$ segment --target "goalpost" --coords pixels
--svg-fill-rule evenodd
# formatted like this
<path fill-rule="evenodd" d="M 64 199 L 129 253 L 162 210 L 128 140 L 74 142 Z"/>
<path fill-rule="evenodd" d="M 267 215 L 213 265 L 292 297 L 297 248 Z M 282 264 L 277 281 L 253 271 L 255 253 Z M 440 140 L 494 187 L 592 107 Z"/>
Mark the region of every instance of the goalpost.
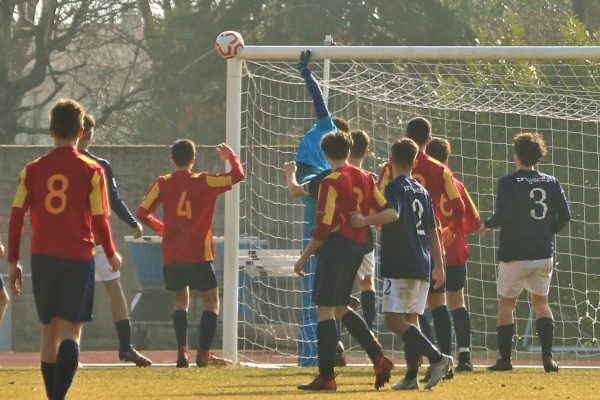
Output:
<path fill-rule="evenodd" d="M 432 121 L 434 135 L 448 138 L 453 148 L 449 166 L 467 186 L 484 219 L 492 214 L 497 178 L 513 170 L 510 142 L 514 133 L 536 130 L 544 135 L 550 152 L 539 169 L 558 177 L 567 193 L 572 213 L 571 224 L 557 236 L 554 274 L 549 298 L 556 322 L 555 341 L 556 359 L 580 363 L 600 361 L 598 339 L 600 300 L 600 114 L 600 47 L 412 47 L 312 46 L 311 68 L 328 92 L 330 112 L 349 120 L 352 129 L 363 129 L 372 137 L 372 155 L 365 162 L 366 169 L 378 173 L 378 165 L 387 159 L 390 142 L 403 135 L 407 120 L 421 114 Z M 295 64 L 304 46 L 246 46 L 237 57 L 227 61 L 226 139 L 246 165 L 246 180 L 226 194 L 223 323 L 223 355 L 236 361 L 299 364 L 298 348 L 304 345 L 317 349 L 314 340 L 300 341 L 303 329 L 317 329 L 301 321 L 302 304 L 308 295 L 299 278 L 293 276 L 291 269 L 302 247 L 302 205 L 288 197 L 282 170 L 283 162 L 293 160 L 300 139 L 314 122 L 313 106 Z M 474 358 L 492 360 L 496 355 L 496 298 L 495 275 L 497 235 L 483 238 L 469 236 L 471 255 L 467 268 L 466 304 L 472 316 Z M 539 359 L 537 343 L 526 298 L 522 294 L 515 313 L 515 361 Z M 386 330 L 379 313 L 375 330 L 386 351 L 401 352 L 401 342 Z M 358 348 L 345 333 L 342 340 L 350 350 Z M 301 357 L 310 360 L 317 360 L 315 354 Z M 324 72 L 323 60 L 331 60 Z"/>

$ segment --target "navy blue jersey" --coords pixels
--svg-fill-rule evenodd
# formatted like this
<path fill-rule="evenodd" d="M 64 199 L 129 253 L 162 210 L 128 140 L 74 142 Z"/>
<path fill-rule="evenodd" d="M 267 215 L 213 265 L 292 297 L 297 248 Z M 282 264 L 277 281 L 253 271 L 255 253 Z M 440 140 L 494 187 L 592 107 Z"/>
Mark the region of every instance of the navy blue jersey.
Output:
<path fill-rule="evenodd" d="M 93 155 L 87 151 L 81 152 L 95 161 L 104 168 L 105 178 L 110 205 L 111 208 L 119 218 L 133 228 L 137 227 L 137 221 L 123 200 L 117 188 L 110 163 L 106 160 Z"/>
<path fill-rule="evenodd" d="M 488 228 L 500 228 L 500 240 L 498 256 L 500 261 L 532 260 L 552 258 L 554 247 L 554 235 L 562 229 L 570 219 L 570 212 L 566 197 L 559 182 L 555 177 L 535 171 L 519 170 L 499 179 L 496 201 L 496 209 L 494 215 L 485 221 L 484 225 Z"/>
<path fill-rule="evenodd" d="M 432 264 L 430 249 L 429 231 L 436 227 L 435 217 L 431 197 L 425 188 L 414 179 L 402 175 L 397 177 L 386 185 L 385 196 L 389 207 L 398 212 L 400 216 L 398 220 L 390 224 L 383 225 L 381 231 L 381 276 L 385 278 L 400 279 L 413 279 L 430 280 Z"/>

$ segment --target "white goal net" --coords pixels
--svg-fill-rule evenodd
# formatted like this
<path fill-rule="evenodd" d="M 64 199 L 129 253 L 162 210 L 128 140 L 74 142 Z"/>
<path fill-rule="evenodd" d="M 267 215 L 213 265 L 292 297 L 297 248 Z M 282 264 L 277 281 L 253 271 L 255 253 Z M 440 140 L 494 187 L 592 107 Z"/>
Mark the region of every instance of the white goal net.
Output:
<path fill-rule="evenodd" d="M 331 114 L 348 119 L 352 129 L 364 129 L 372 138 L 371 155 L 363 165 L 368 171 L 379 172 L 378 165 L 387 159 L 389 145 L 404 133 L 406 122 L 417 115 L 431 120 L 435 136 L 448 138 L 454 150 L 448 164 L 471 194 L 483 218 L 489 217 L 493 211 L 497 178 L 514 170 L 511 140 L 515 133 L 534 130 L 544 136 L 550 151 L 539 170 L 557 176 L 566 191 L 572 212 L 572 221 L 556 238 L 556 267 L 549 296 L 556 323 L 554 345 L 557 359 L 581 364 L 600 360 L 598 338 L 600 299 L 600 143 L 598 122 L 600 117 L 600 64 L 595 62 L 559 60 L 540 62 L 498 60 L 494 61 L 420 61 L 378 62 L 332 61 L 329 70 L 329 81 L 323 82 L 323 61 L 311 61 L 311 68 L 321 84 L 328 88 L 328 106 Z M 294 62 L 270 62 L 244 61 L 242 81 L 242 121 L 241 154 L 248 175 L 241 186 L 240 221 L 239 341 L 239 361 L 298 364 L 300 350 L 304 359 L 316 358 L 316 342 L 305 330 L 317 328 L 305 320 L 303 297 L 308 295 L 301 279 L 292 275 L 293 265 L 302 247 L 302 203 L 288 197 L 281 165 L 293 159 L 300 139 L 315 121 L 312 102 Z M 497 234 L 482 238 L 473 234 L 469 238 L 471 255 L 467 268 L 466 303 L 472 319 L 473 359 L 488 361 L 496 358 L 496 268 Z M 539 345 L 534 326 L 534 318 L 524 293 L 520 298 L 515 314 L 516 334 L 514 359 L 519 362 L 539 359 Z M 376 332 L 384 348 L 399 362 L 403 359 L 401 339 L 390 333 L 383 324 L 378 294 Z M 359 362 L 367 362 L 357 345 L 343 329 L 342 340 Z"/>

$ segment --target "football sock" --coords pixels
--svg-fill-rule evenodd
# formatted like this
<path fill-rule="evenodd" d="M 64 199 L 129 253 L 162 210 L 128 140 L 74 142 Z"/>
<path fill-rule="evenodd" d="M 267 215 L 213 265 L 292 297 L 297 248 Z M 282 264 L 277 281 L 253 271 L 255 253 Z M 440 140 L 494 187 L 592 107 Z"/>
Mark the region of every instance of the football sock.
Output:
<path fill-rule="evenodd" d="M 335 323 L 336 329 L 337 340 L 340 341 L 341 339 L 341 332 L 342 326 L 341 321 L 335 320 L 334 319 Z"/>
<path fill-rule="evenodd" d="M 334 373 L 334 362 L 337 340 L 335 320 L 331 319 L 327 320 L 321 321 L 317 323 L 317 346 L 319 370 L 319 374 L 324 377 L 331 377 Z"/>
<path fill-rule="evenodd" d="M 204 311 L 201 316 L 199 330 L 200 331 L 198 348 L 207 351 L 209 350 L 216 330 L 217 324 L 217 314 L 213 312 L 208 311 Z"/>
<path fill-rule="evenodd" d="M 366 290 L 361 292 L 360 296 L 360 300 L 363 317 L 369 329 L 372 331 L 376 315 L 375 305 L 375 292 L 371 290 Z"/>
<path fill-rule="evenodd" d="M 175 310 L 172 315 L 174 326 L 175 333 L 178 347 L 183 346 L 187 346 L 187 340 L 188 318 L 188 312 L 185 310 Z"/>
<path fill-rule="evenodd" d="M 382 353 L 381 346 L 375 338 L 362 317 L 360 317 L 354 310 L 349 310 L 342 316 L 342 322 L 352 336 L 356 339 L 366 352 L 374 364 L 378 355 Z"/>
<path fill-rule="evenodd" d="M 405 332 L 402 336 L 404 342 L 406 347 L 413 349 L 420 354 L 425 355 L 429 359 L 430 363 L 436 363 L 442 360 L 442 355 L 438 349 L 422 334 L 416 326 L 411 325 Z"/>
<path fill-rule="evenodd" d="M 415 379 L 418 375 L 419 366 L 420 358 L 420 354 L 417 350 L 410 346 L 409 347 L 405 341 L 404 346 L 405 357 L 407 364 L 407 370 L 405 374 L 405 379 L 410 380 Z"/>
<path fill-rule="evenodd" d="M 48 363 L 41 361 L 41 371 L 45 387 L 46 394 L 49 399 L 52 395 L 53 387 L 54 386 L 55 370 L 55 363 Z"/>
<path fill-rule="evenodd" d="M 434 342 L 432 334 L 432 328 L 430 323 L 429 320 L 425 314 L 421 314 L 420 316 L 419 314 L 419 326 L 420 330 L 424 336 L 428 338 L 429 341 L 433 343 Z"/>
<path fill-rule="evenodd" d="M 552 318 L 546 318 L 541 318 L 536 320 L 536 326 L 537 334 L 541 344 L 542 355 L 551 355 L 552 351 L 552 345 L 554 333 L 554 322 Z"/>
<path fill-rule="evenodd" d="M 115 325 L 119 341 L 119 347 L 120 351 L 124 351 L 128 350 L 131 346 L 131 328 L 129 319 L 124 319 L 116 322 L 115 321 Z"/>
<path fill-rule="evenodd" d="M 469 312 L 463 307 L 453 310 L 452 311 L 453 323 L 459 355 L 459 362 L 464 362 L 470 360 L 471 334 L 471 326 Z"/>
<path fill-rule="evenodd" d="M 514 328 L 514 324 L 497 326 L 498 344 L 498 348 L 501 359 L 505 361 L 510 361 L 511 359 L 512 343 L 515 332 Z"/>
<path fill-rule="evenodd" d="M 65 398 L 67 392 L 71 385 L 78 366 L 79 356 L 79 348 L 78 344 L 71 340 L 64 340 L 59 345 L 55 367 L 54 383 L 51 398 L 54 400 L 61 400 Z"/>
<path fill-rule="evenodd" d="M 443 354 L 450 355 L 452 351 L 452 325 L 448 309 L 446 305 L 442 305 L 432 310 L 432 314 L 437 341 L 439 349 Z"/>

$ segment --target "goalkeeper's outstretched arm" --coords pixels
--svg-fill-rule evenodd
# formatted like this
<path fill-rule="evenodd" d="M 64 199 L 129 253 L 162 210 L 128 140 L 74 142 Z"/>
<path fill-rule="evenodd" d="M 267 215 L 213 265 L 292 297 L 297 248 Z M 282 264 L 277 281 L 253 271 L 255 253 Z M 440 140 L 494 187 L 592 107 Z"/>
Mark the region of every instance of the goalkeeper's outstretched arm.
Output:
<path fill-rule="evenodd" d="M 298 68 L 305 81 L 307 89 L 311 96 L 317 120 L 321 119 L 329 115 L 329 111 L 324 101 L 321 89 L 310 69 L 309 66 L 311 51 L 310 49 L 302 51 L 298 63 Z"/>

